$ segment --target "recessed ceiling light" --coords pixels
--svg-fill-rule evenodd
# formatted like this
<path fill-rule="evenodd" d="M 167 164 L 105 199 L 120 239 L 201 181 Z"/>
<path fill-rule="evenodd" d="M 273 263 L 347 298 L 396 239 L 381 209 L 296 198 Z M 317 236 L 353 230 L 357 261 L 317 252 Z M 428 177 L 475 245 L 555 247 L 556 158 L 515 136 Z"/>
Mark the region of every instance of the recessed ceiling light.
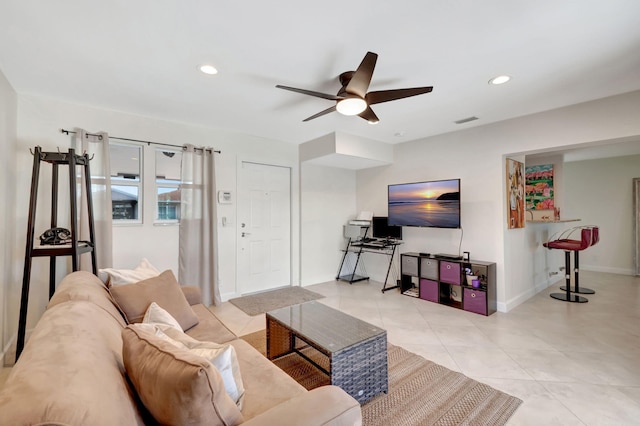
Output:
<path fill-rule="evenodd" d="M 200 71 L 206 74 L 210 75 L 214 75 L 218 73 L 218 70 L 213 66 L 208 64 L 204 64 L 199 67 Z"/>
<path fill-rule="evenodd" d="M 502 75 L 492 78 L 493 79 L 489 80 L 489 84 L 496 85 L 498 85 L 503 84 L 507 82 L 511 79 L 511 77 L 506 75 Z"/>

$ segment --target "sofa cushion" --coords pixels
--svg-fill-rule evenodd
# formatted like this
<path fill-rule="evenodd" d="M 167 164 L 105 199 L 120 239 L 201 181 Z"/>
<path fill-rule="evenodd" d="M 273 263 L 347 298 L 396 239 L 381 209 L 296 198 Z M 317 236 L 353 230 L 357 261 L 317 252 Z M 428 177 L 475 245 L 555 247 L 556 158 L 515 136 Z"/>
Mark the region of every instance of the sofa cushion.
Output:
<path fill-rule="evenodd" d="M 247 420 L 299 395 L 308 392 L 305 388 L 284 372 L 244 340 L 238 339 L 230 342 L 236 351 L 242 375 L 245 392 L 242 411 L 243 415 Z"/>
<path fill-rule="evenodd" d="M 110 287 L 110 293 L 129 324 L 142 322 L 149 305 L 154 302 L 167 311 L 177 320 L 183 330 L 187 330 L 198 323 L 198 318 L 189 304 L 172 271 L 168 270 L 157 276 L 136 283 Z"/>
<path fill-rule="evenodd" d="M 128 269 L 124 269 L 108 268 L 100 269 L 98 275 L 103 282 L 110 286 L 129 284 L 133 283 L 159 275 L 160 271 L 153 266 L 146 258 L 143 258 L 135 269 L 132 270 Z"/>
<path fill-rule="evenodd" d="M 313 425 L 334 426 L 351 426 L 355 425 L 362 426 L 362 413 L 360 404 L 352 397 L 337 386 L 328 385 L 319 387 L 299 395 L 281 404 L 276 405 L 261 414 L 246 421 L 243 426 L 277 425 L 282 426 L 309 426 L 309 419 L 313 419 Z M 385 406 L 379 409 L 384 410 Z"/>
<path fill-rule="evenodd" d="M 226 343 L 236 339 L 238 337 L 228 328 L 208 309 L 202 304 L 192 305 L 192 308 L 196 314 L 199 320 L 198 324 L 190 329 L 184 331 L 190 336 L 201 341 L 213 341 L 219 343 Z"/>
<path fill-rule="evenodd" d="M 0 394 L 0 425 L 54 424 L 107 426 L 144 424 L 144 420 L 139 412 L 135 393 L 128 385 L 122 361 L 121 325 L 115 318 L 100 307 L 89 301 L 75 300 L 57 304 L 47 309 L 31 334 L 18 361 L 13 368 Z"/>
<path fill-rule="evenodd" d="M 54 294 L 47 305 L 47 310 L 59 304 L 70 301 L 88 301 L 98 306 L 107 312 L 115 319 L 119 322 L 122 327 L 126 327 L 126 322 L 114 302 L 103 282 L 94 275 L 86 271 L 78 271 L 64 277 L 58 285 Z"/>
<path fill-rule="evenodd" d="M 123 345 L 123 358 L 126 370 L 141 400 L 152 415 L 160 424 L 219 425 L 235 425 L 243 422 L 242 414 L 225 390 L 224 383 L 219 373 L 213 365 L 205 359 L 179 348 L 157 336 L 146 327 L 136 326 L 129 326 L 122 331 Z"/>

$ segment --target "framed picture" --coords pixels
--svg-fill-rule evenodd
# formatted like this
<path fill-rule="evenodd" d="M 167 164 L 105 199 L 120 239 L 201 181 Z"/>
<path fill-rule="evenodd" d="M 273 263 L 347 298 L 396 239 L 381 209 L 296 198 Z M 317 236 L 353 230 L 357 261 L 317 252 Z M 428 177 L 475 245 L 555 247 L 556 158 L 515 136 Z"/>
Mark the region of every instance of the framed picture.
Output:
<path fill-rule="evenodd" d="M 524 168 L 524 164 L 513 159 L 507 158 L 506 161 L 507 209 L 507 215 L 508 229 L 523 228 L 525 223 L 524 215 L 525 211 L 525 199 L 524 176 L 525 172 Z"/>
<path fill-rule="evenodd" d="M 526 210 L 552 210 L 555 208 L 554 201 L 554 169 L 552 164 L 547 165 L 526 166 L 525 173 L 526 195 Z"/>

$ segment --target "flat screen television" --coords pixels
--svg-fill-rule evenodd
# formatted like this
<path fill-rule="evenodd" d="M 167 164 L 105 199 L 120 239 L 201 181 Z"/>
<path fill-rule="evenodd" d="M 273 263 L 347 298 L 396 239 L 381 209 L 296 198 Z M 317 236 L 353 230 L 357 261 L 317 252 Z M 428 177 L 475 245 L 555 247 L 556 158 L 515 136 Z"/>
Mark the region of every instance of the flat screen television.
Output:
<path fill-rule="evenodd" d="M 372 219 L 372 234 L 374 238 L 387 239 L 391 239 L 402 240 L 402 226 L 388 226 L 388 217 L 378 217 L 374 216 Z"/>
<path fill-rule="evenodd" d="M 460 179 L 443 180 L 388 185 L 388 224 L 392 226 L 404 226 L 450 228 L 461 228 L 460 191 Z"/>

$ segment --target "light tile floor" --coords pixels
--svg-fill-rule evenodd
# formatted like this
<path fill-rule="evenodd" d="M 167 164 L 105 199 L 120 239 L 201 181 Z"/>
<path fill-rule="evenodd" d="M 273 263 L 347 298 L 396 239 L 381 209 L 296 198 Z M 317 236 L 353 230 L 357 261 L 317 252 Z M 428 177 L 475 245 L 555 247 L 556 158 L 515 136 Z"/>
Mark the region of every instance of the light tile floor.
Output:
<path fill-rule="evenodd" d="M 507 313 L 496 313 L 487 317 L 401 295 L 395 290 L 382 294 L 380 283 L 364 281 L 352 284 L 334 281 L 305 287 L 326 296 L 321 302 L 386 329 L 390 343 L 401 346 L 426 358 L 518 397 L 525 401 L 510 420 L 509 425 L 640 425 L 640 278 L 611 274 L 581 271 L 581 284 L 597 291 L 586 304 L 572 304 L 551 299 L 548 293 L 557 292 L 559 285 L 554 285 Z M 251 318 L 228 302 L 212 309 L 238 336 L 265 328 L 264 314 Z"/>
<path fill-rule="evenodd" d="M 487 317 L 401 295 L 396 290 L 381 293 L 382 284 L 371 281 L 351 284 L 333 281 L 306 287 L 324 295 L 323 303 L 386 329 L 390 343 L 401 346 L 426 358 L 518 397 L 525 401 L 510 420 L 509 425 L 640 425 L 640 278 L 620 275 L 581 271 L 581 284 L 595 290 L 598 294 L 586 296 L 590 301 L 585 304 L 571 304 L 551 299 L 547 294 L 558 291 L 558 284 L 541 292 L 508 313 L 496 313 Z M 250 317 L 226 301 L 211 310 L 237 334 L 243 335 L 265 328 L 265 315 Z M 10 370 L 4 367 L 0 372 L 0 388 Z"/>

